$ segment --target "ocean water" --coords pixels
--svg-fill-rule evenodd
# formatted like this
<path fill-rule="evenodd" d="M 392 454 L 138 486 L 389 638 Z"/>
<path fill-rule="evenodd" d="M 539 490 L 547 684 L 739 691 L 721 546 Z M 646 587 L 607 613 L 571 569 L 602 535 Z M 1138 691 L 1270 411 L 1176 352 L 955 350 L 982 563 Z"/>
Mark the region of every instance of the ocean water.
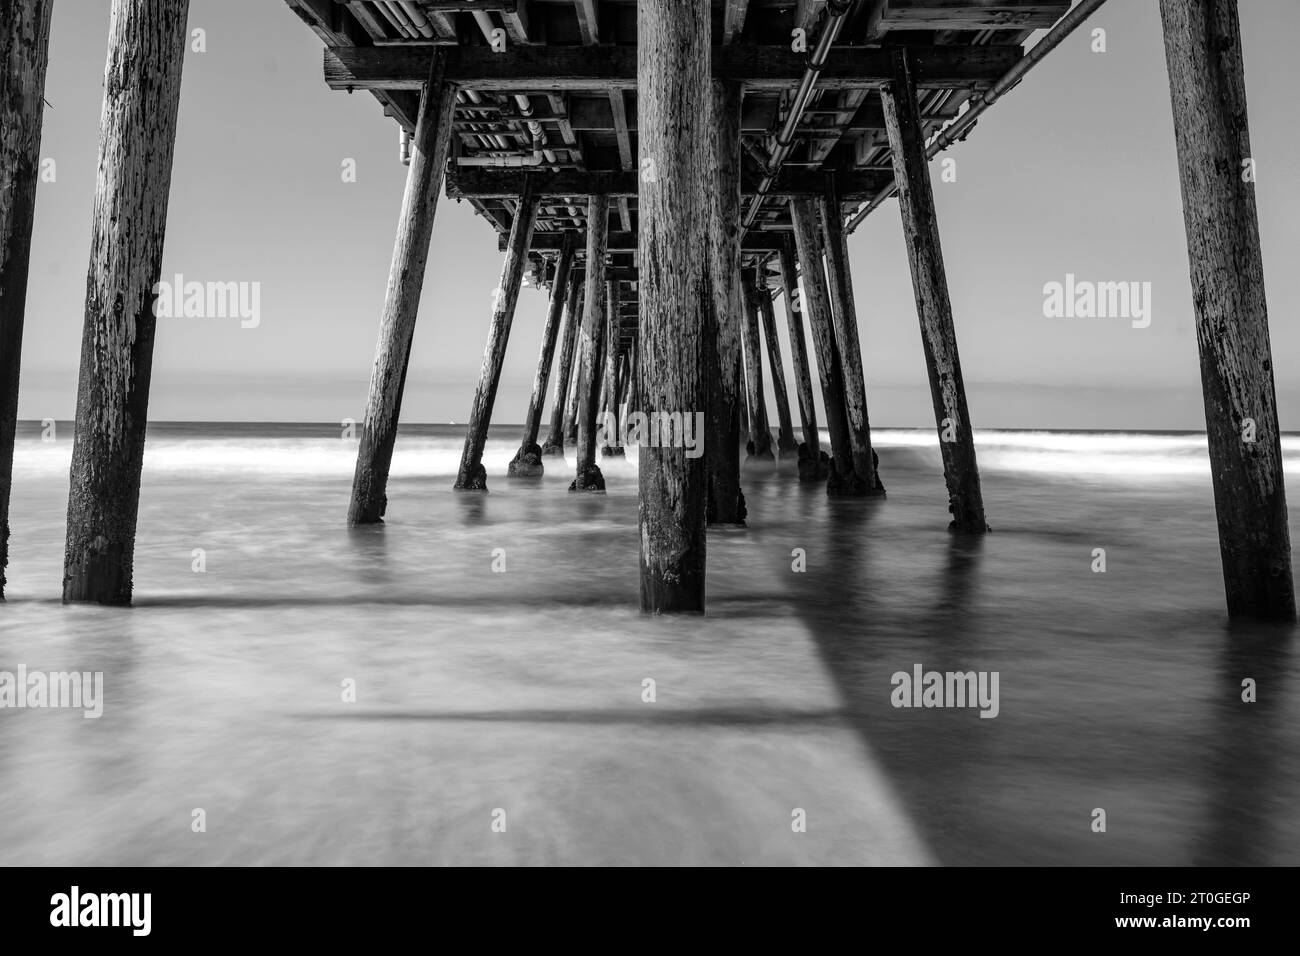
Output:
<path fill-rule="evenodd" d="M 569 496 L 573 458 L 533 483 L 505 479 L 519 429 L 494 428 L 486 455 L 490 494 L 452 492 L 464 431 L 452 426 L 404 426 L 396 446 L 385 525 L 349 531 L 345 521 L 356 444 L 330 425 L 151 425 L 147 446 L 135 566 L 135 608 L 65 607 L 59 602 L 71 426 L 49 443 L 27 422 L 16 453 L 8 604 L 0 605 L 0 671 L 103 671 L 103 717 L 85 720 L 79 710 L 0 709 L 0 864 L 1300 864 L 1300 709 L 1294 628 L 1229 625 L 1226 619 L 1204 435 L 978 432 L 977 443 L 992 534 L 978 540 L 951 537 L 934 431 L 876 430 L 887 500 L 831 500 L 783 470 L 745 474 L 750 527 L 710 531 L 707 616 L 650 618 L 637 613 L 636 461 L 605 460 L 606 496 Z M 999 673 L 998 716 L 985 720 L 975 708 L 894 708 L 891 676 L 922 669 Z M 1284 439 L 1293 516 L 1300 514 L 1300 437 Z M 1256 681 L 1258 702 L 1241 701 L 1244 679 Z M 1093 572 L 1095 548 L 1106 549 L 1106 573 Z"/>

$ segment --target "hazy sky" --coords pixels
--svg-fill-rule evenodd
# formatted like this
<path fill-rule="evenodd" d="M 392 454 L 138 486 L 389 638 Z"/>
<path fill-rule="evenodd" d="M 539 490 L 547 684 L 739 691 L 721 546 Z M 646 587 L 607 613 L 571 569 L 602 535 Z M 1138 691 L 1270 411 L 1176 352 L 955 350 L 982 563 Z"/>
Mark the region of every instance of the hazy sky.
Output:
<path fill-rule="evenodd" d="M 978 426 L 1197 427 L 1203 426 L 1177 168 L 1157 3 L 1153 0 L 1113 0 L 982 119 L 968 141 L 944 154 L 957 159 L 957 182 L 942 183 L 932 164 L 942 237 L 973 421 Z M 160 319 L 150 411 L 153 420 L 335 420 L 361 418 L 406 170 L 397 159 L 398 128 L 369 94 L 332 92 L 322 82 L 321 43 L 280 0 L 191 0 L 190 27 L 206 30 L 207 52 L 187 54 L 163 274 L 183 273 L 187 280 L 261 282 L 261 325 L 245 330 L 237 319 Z M 57 180 L 39 189 L 24 353 L 21 418 L 71 418 L 74 413 L 109 3 L 55 3 L 42 155 L 57 162 Z M 1290 277 L 1300 256 L 1300 141 L 1293 115 L 1300 5 L 1291 0 L 1241 0 L 1260 223 L 1283 429 L 1300 430 L 1300 330 L 1294 320 L 1300 295 Z M 464 421 L 480 362 L 501 260 L 491 226 L 445 196 L 441 199 L 403 409 L 405 421 Z M 933 424 L 919 334 L 896 200 L 875 211 L 850 242 L 872 421 L 875 426 Z M 1151 327 L 1135 330 L 1127 320 L 1043 318 L 1043 286 L 1071 273 L 1082 280 L 1151 282 Z M 494 418 L 500 423 L 522 421 L 547 302 L 541 291 L 522 292 Z M 1107 53 L 1092 53 L 1090 29 L 1106 28 Z M 343 183 L 340 164 L 355 158 L 359 181 Z"/>

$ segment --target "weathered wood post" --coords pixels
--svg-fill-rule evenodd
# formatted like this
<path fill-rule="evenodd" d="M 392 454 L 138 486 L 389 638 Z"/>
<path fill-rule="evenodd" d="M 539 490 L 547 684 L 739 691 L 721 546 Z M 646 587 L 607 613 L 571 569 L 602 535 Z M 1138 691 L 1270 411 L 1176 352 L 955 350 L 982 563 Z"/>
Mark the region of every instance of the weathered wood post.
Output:
<path fill-rule="evenodd" d="M 1283 471 L 1256 204 L 1237 0 L 1160 0 L 1180 174 L 1220 546 L 1229 616 L 1294 621 L 1295 605 Z"/>
<path fill-rule="evenodd" d="M 979 475 L 940 240 L 922 122 L 910 57 L 905 47 L 894 50 L 893 82 L 881 91 L 918 314 L 949 499 L 950 530 L 983 534 L 987 529 Z"/>
<path fill-rule="evenodd" d="M 524 432 L 519 450 L 508 466 L 508 475 L 512 477 L 540 478 L 544 475 L 543 450 L 537 443 L 547 386 L 553 362 L 556 343 L 565 305 L 569 295 L 569 280 L 575 255 L 576 233 L 568 231 L 564 236 L 552 283 L 550 304 L 543 332 L 538 364 L 524 424 Z"/>
<path fill-rule="evenodd" d="M 471 408 L 462 458 L 454 488 L 458 490 L 487 491 L 486 471 L 481 462 L 521 284 L 530 246 L 538 208 L 538 198 L 532 176 L 525 175 L 522 191 L 510 232 L 478 383 Z"/>
<path fill-rule="evenodd" d="M 821 221 L 836 343 L 843 379 L 846 413 L 849 427 L 854 474 L 863 484 L 858 493 L 869 495 L 883 495 L 885 491 L 877 475 L 876 456 L 872 448 L 856 310 L 847 253 L 847 239 L 843 229 L 842 208 L 833 174 L 828 174 L 826 192 L 820 205 Z"/>
<path fill-rule="evenodd" d="M 134 549 L 156 318 L 154 309 L 163 251 L 186 36 L 188 0 L 113 0 L 105 80 L 70 484 L 63 586 L 63 601 L 129 605 L 132 597 Z"/>
<path fill-rule="evenodd" d="M 706 308 L 713 294 L 706 284 L 708 190 L 712 185 L 706 144 L 710 112 L 710 0 L 644 0 L 637 4 L 638 38 L 638 109 L 641 168 L 639 252 L 640 272 L 641 374 L 647 409 L 702 425 L 708 403 L 705 340 L 707 333 Z M 658 446 L 640 448 L 640 602 L 643 612 L 704 612 L 705 601 L 707 469 L 699 442 L 704 436 L 703 426 L 693 434 L 695 449 L 686 449 L 684 436 L 658 434 Z"/>
<path fill-rule="evenodd" d="M 40 166 L 40 151 L 52 0 L 0 0 L 0 600 L 4 599 L 10 530 L 8 522 L 17 416 L 21 353 L 35 204 Z"/>
<path fill-rule="evenodd" d="M 749 411 L 749 425 L 746 462 L 775 462 L 764 394 L 762 365 L 758 315 L 759 308 L 756 270 L 744 269 L 741 277 L 742 291 L 745 306 L 742 329 L 742 340 Z"/>
<path fill-rule="evenodd" d="M 795 373 L 803 440 L 799 449 L 799 481 L 812 481 L 828 477 L 829 472 L 821 448 L 803 321 L 804 306 L 801 300 L 795 263 L 794 239 L 787 236 L 780 253 L 780 262 L 784 291 L 788 330 Z"/>
<path fill-rule="evenodd" d="M 780 458 L 790 458 L 796 456 L 797 446 L 794 436 L 784 368 L 771 295 L 763 279 L 763 273 L 760 267 L 758 287 L 756 293 L 771 372 L 778 417 L 778 450 Z"/>
<path fill-rule="evenodd" d="M 570 392 L 578 325 L 581 320 L 580 307 L 583 279 L 575 269 L 570 273 L 569 286 L 564 316 L 564 334 L 561 347 L 559 367 L 552 400 L 553 404 L 548 436 L 542 447 L 543 457 L 562 457 L 564 446 L 565 417 Z"/>
<path fill-rule="evenodd" d="M 810 325 L 818 365 L 832 458 L 826 493 L 833 495 L 861 494 L 862 483 L 854 474 L 849 428 L 846 414 L 840 358 L 835 342 L 829 294 L 823 262 L 822 238 L 817 202 L 810 198 L 794 198 L 790 203 L 803 288 L 802 303 Z"/>
<path fill-rule="evenodd" d="M 603 388 L 605 407 L 599 430 L 602 438 L 600 453 L 602 457 L 623 457 L 625 453 L 619 433 L 619 415 L 620 387 L 618 368 L 621 355 L 619 349 L 620 328 L 621 288 L 619 281 L 607 281 L 607 320 L 605 336 L 606 345 L 603 368 L 604 378 Z"/>
<path fill-rule="evenodd" d="M 598 418 L 600 410 L 601 366 L 601 346 L 607 324 L 606 305 L 607 292 L 605 260 L 608 244 L 609 195 L 591 195 L 588 200 L 585 293 L 583 321 L 579 332 L 577 461 L 575 478 L 570 487 L 573 492 L 604 491 L 605 485 L 603 474 L 596 463 Z"/>
<path fill-rule="evenodd" d="M 437 50 L 421 99 L 415 134 L 410 143 L 411 154 L 368 393 L 364 424 L 359 444 L 348 516 L 350 526 L 380 522 L 387 509 L 386 488 L 400 416 L 400 410 L 431 240 L 432 231 L 450 143 L 456 89 L 444 81 L 445 55 Z"/>
<path fill-rule="evenodd" d="M 704 454 L 709 478 L 707 513 L 709 523 L 744 524 L 746 509 L 740 481 L 740 409 L 744 401 L 740 337 L 744 300 L 739 284 L 741 248 L 741 123 L 743 92 L 739 81 L 713 81 L 711 85 L 711 118 L 707 136 L 711 185 L 709 195 L 709 276 L 714 306 L 707 311 L 708 328 L 705 335 L 709 396 Z"/>

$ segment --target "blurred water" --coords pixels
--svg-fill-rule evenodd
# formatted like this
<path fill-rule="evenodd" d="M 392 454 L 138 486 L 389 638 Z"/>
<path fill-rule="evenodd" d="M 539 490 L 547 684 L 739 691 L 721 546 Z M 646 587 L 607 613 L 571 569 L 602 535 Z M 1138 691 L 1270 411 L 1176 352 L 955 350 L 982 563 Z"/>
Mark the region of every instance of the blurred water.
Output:
<path fill-rule="evenodd" d="M 0 709 L 0 863 L 289 863 L 948 863 L 1300 863 L 1300 759 L 1293 630 L 1227 626 L 1203 435 L 986 432 L 976 436 L 992 534 L 978 541 L 950 537 L 934 432 L 877 431 L 887 501 L 833 501 L 784 472 L 746 475 L 751 527 L 709 533 L 709 615 L 689 620 L 638 615 L 635 461 L 605 460 L 608 495 L 569 497 L 573 459 L 533 484 L 504 478 L 518 429 L 495 429 L 486 454 L 490 495 L 451 493 L 464 431 L 447 425 L 404 428 L 395 452 L 386 525 L 349 532 L 344 523 L 356 446 L 331 426 L 151 425 L 136 550 L 136 608 L 62 607 L 59 597 L 71 427 L 46 444 L 33 423 L 21 429 L 15 472 L 9 603 L 0 607 L 0 669 L 104 671 L 105 716 L 88 721 L 77 711 Z M 919 662 L 927 670 L 999 671 L 1000 716 L 981 720 L 975 710 L 893 709 L 890 676 Z M 1258 681 L 1258 703 L 1240 702 L 1242 678 Z M 1093 808 L 1107 810 L 1107 833 L 1091 832 Z M 1106 548 L 1107 573 L 1092 573 L 1093 548 Z M 206 811 L 207 832 L 191 832 L 193 809 Z M 1293 479 L 1300 439 L 1284 441 Z M 794 548 L 805 549 L 807 572 L 791 571 Z M 808 832 L 791 832 L 794 809 L 805 811 Z M 642 702 L 644 679 L 655 680 L 656 702 Z M 342 701 L 343 681 L 355 680 L 356 702 Z M 506 832 L 492 832 L 495 809 L 505 810 Z M 206 573 L 191 570 L 197 548 L 205 551 Z M 494 550 L 504 549 L 505 573 L 493 572 Z"/>

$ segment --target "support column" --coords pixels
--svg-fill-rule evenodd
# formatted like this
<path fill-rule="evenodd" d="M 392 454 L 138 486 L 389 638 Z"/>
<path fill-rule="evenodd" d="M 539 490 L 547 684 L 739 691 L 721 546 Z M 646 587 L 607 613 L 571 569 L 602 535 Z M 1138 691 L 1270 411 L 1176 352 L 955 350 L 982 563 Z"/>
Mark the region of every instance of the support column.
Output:
<path fill-rule="evenodd" d="M 111 14 L 78 391 L 75 435 L 71 466 L 62 600 L 129 606 L 132 595 L 134 549 L 156 318 L 154 308 L 163 252 L 186 35 L 188 0 L 114 0 Z"/>
<path fill-rule="evenodd" d="M 821 449 L 803 322 L 804 305 L 801 301 L 795 264 L 794 239 L 787 237 L 780 252 L 780 261 L 785 297 L 788 330 L 795 373 L 803 440 L 799 447 L 799 481 L 811 481 L 828 478 L 828 459 Z"/>
<path fill-rule="evenodd" d="M 840 360 L 835 341 L 829 294 L 823 262 L 822 236 L 817 201 L 809 198 L 794 198 L 790 204 L 803 287 L 802 303 L 809 320 L 818 366 L 832 457 L 826 492 L 831 495 L 850 495 L 862 493 L 854 474 Z"/>
<path fill-rule="evenodd" d="M 775 462 L 764 396 L 762 364 L 758 313 L 759 309 L 756 272 L 751 268 L 742 271 L 741 283 L 745 306 L 743 319 L 742 336 L 749 414 L 749 425 L 746 462 Z"/>
<path fill-rule="evenodd" d="M 540 478 L 544 475 L 543 450 L 537 443 L 546 391 L 553 361 L 556 343 L 565 305 L 569 294 L 569 280 L 575 255 L 576 233 L 567 231 L 562 241 L 561 249 L 552 283 L 550 304 L 543 333 L 539 359 L 524 425 L 524 432 L 520 449 L 508 467 L 508 475 L 512 477 Z"/>
<path fill-rule="evenodd" d="M 708 405 L 706 357 L 707 307 L 713 296 L 706 282 L 708 190 L 715 185 L 704 149 L 710 123 L 710 0 L 642 0 L 638 4 L 638 122 L 641 169 L 653 168 L 655 175 L 641 177 L 639 249 L 643 380 L 647 411 L 681 415 L 693 430 L 684 436 L 658 434 L 658 446 L 640 448 L 640 605 L 645 612 L 703 612 L 705 604 L 707 469 L 699 442 L 705 439 L 703 422 Z"/>
<path fill-rule="evenodd" d="M 950 530 L 972 533 L 987 533 L 981 487 L 943 259 L 923 129 L 909 53 L 902 47 L 893 53 L 893 82 L 881 91 L 906 242 L 949 498 Z"/>
<path fill-rule="evenodd" d="M 773 380 L 773 387 L 778 415 L 778 456 L 783 459 L 795 457 L 798 446 L 794 436 L 783 363 L 771 295 L 763 280 L 763 273 L 760 267 L 759 275 L 760 281 L 756 293 L 770 368 Z"/>
<path fill-rule="evenodd" d="M 5 0 L 0 6 L 4 13 L 0 20 L 0 140 L 0 600 L 4 599 L 10 530 L 8 521 L 19 390 L 21 349 L 38 178 L 52 0 Z"/>
<path fill-rule="evenodd" d="M 386 488 L 397 430 L 404 387 L 428 257 L 434 220 L 450 143 L 455 96 L 454 86 L 443 81 L 445 56 L 437 52 L 422 94 L 415 135 L 410 142 L 411 156 L 391 264 L 356 465 L 348 516 L 349 525 L 379 523 L 387 510 Z"/>
<path fill-rule="evenodd" d="M 1231 617 L 1292 621 L 1296 617 L 1283 470 L 1253 176 L 1245 175 L 1253 168 L 1237 0 L 1160 0 L 1192 282 L 1210 458 L 1228 610 Z"/>
<path fill-rule="evenodd" d="M 885 490 L 877 475 L 876 456 L 872 448 L 856 311 L 847 253 L 847 241 L 843 230 L 842 205 L 837 195 L 834 177 L 827 177 L 827 193 L 821 204 L 821 220 L 836 344 L 842 371 L 846 414 L 849 428 L 856 494 L 883 495 Z"/>
<path fill-rule="evenodd" d="M 606 344 L 603 368 L 605 378 L 603 388 L 605 407 L 600 429 L 602 439 L 600 453 L 602 457 L 623 457 L 625 453 L 619 433 L 619 414 L 620 384 L 617 369 L 620 361 L 619 342 L 621 295 L 619 281 L 608 281 L 607 286 L 607 307 Z"/>
<path fill-rule="evenodd" d="M 564 334 L 561 347 L 559 368 L 552 399 L 553 404 L 548 436 L 542 447 L 543 457 L 563 457 L 565 420 L 569 397 L 578 325 L 581 319 L 580 308 L 583 279 L 575 270 L 569 276 L 569 286 L 564 316 Z"/>
<path fill-rule="evenodd" d="M 740 481 L 741 409 L 744 403 L 741 352 L 741 331 L 744 297 L 739 284 L 741 249 L 741 136 L 742 84 L 734 81 L 713 81 L 711 85 L 711 117 L 707 137 L 711 185 L 709 196 L 709 276 L 713 302 L 707 313 L 705 340 L 709 396 L 706 421 L 705 458 L 709 481 L 707 519 L 710 524 L 744 524 L 747 511 Z"/>
<path fill-rule="evenodd" d="M 576 474 L 569 491 L 604 491 L 605 484 L 602 472 L 596 463 L 598 418 L 600 410 L 601 366 L 601 345 L 607 323 L 606 306 L 607 291 L 605 261 L 608 243 L 609 195 L 593 195 L 588 198 L 585 294 L 584 314 L 579 336 L 578 420 Z"/>
<path fill-rule="evenodd" d="M 538 208 L 538 199 L 533 178 L 525 174 L 523 187 L 510 233 L 478 384 L 471 408 L 462 459 L 454 488 L 458 490 L 487 491 L 486 471 L 481 462 L 524 270 L 526 265 Z"/>

